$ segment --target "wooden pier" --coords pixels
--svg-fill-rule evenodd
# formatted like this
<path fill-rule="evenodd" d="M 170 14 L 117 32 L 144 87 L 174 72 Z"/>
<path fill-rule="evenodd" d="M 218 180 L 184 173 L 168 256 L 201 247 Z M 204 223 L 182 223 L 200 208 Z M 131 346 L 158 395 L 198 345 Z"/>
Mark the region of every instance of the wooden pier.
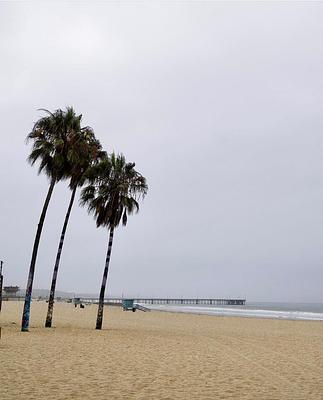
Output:
<path fill-rule="evenodd" d="M 196 298 L 197 299 L 189 298 L 183 298 L 185 299 L 178 298 L 172 299 L 174 298 L 156 298 L 154 299 L 136 299 L 135 301 L 139 303 L 148 304 L 184 304 L 191 305 L 189 304 L 202 305 L 244 305 L 246 301 L 245 299 L 218 299 L 200 298 L 202 299 Z"/>
<path fill-rule="evenodd" d="M 216 306 L 223 305 L 228 306 L 245 305 L 246 299 L 210 298 L 134 298 L 134 302 L 140 304 L 163 305 L 218 305 Z M 122 305 L 123 298 L 105 298 L 105 304 L 118 305 Z M 98 303 L 98 298 L 80 298 L 81 302 L 88 303 Z"/>

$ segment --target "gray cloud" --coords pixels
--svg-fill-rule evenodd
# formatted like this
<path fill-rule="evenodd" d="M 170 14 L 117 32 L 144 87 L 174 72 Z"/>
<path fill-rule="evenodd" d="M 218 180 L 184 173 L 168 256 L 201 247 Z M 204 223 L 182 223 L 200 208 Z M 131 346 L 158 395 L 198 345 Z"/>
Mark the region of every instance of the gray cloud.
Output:
<path fill-rule="evenodd" d="M 1 96 L 0 100 L 2 129 L 0 155 L 1 203 L 1 256 L 5 261 L 6 283 L 25 286 L 36 225 L 47 188 L 46 177 L 37 177 L 36 169 L 29 167 L 25 161 L 29 150 L 24 143 L 25 137 L 40 114 L 39 107 L 54 109 L 72 105 L 83 114 L 84 124 L 92 125 L 107 150 L 122 151 L 148 179 L 150 190 L 138 216 L 130 218 L 127 227 L 118 229 L 113 249 L 108 290 L 110 294 L 193 296 L 243 296 L 256 300 L 322 301 L 323 263 L 323 177 L 323 146 L 322 127 L 323 82 L 322 3 L 215 3 L 211 2 L 112 4 L 86 2 L 49 4 L 50 3 L 0 3 Z M 67 235 L 58 283 L 59 289 L 96 293 L 100 285 L 108 236 L 103 229 L 97 229 L 85 210 L 75 207 Z M 58 238 L 69 197 L 66 183 L 57 185 L 46 221 L 36 269 L 35 287 L 49 287 Z"/>

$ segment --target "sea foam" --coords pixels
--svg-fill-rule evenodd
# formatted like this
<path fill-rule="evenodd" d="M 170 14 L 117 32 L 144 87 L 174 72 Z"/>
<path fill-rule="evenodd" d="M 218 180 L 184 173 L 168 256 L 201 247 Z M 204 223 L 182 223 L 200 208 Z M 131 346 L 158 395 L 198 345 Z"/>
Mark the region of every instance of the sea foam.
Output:
<path fill-rule="evenodd" d="M 237 308 L 196 306 L 180 305 L 149 305 L 148 307 L 152 310 L 174 312 L 190 313 L 220 316 L 234 316 L 245 317 L 264 318 L 277 319 L 296 320 L 300 320 L 323 321 L 323 313 L 300 311 L 286 311 L 258 309 Z"/>

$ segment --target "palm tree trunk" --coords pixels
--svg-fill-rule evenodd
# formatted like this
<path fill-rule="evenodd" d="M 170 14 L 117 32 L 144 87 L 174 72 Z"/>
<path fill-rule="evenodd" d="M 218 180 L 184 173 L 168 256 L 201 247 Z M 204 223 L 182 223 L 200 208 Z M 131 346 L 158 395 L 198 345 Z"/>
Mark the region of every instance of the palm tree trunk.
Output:
<path fill-rule="evenodd" d="M 103 276 L 100 293 L 98 311 L 96 325 L 96 329 L 102 329 L 103 314 L 104 300 L 105 290 L 107 279 L 109 267 L 111 253 L 113 240 L 114 231 L 114 227 L 111 227 L 110 230 L 109 240 L 107 253 L 104 271 Z"/>
<path fill-rule="evenodd" d="M 30 265 L 25 297 L 24 307 L 23 311 L 22 320 L 21 331 L 28 331 L 29 326 L 30 310 L 31 299 L 33 282 L 37 255 L 41 234 L 46 214 L 47 210 L 51 197 L 56 181 L 54 178 L 52 178 L 45 201 L 43 207 L 41 215 L 39 221 L 35 238 L 33 248 L 31 261 Z"/>
<path fill-rule="evenodd" d="M 64 242 L 65 235 L 69 219 L 72 207 L 74 202 L 77 186 L 75 185 L 74 189 L 73 189 L 69 204 L 65 218 L 59 244 L 55 262 L 52 279 L 49 299 L 48 306 L 47 316 L 46 318 L 45 327 L 52 327 L 52 320 L 54 301 L 55 291 L 60 260 L 61 255 Z"/>

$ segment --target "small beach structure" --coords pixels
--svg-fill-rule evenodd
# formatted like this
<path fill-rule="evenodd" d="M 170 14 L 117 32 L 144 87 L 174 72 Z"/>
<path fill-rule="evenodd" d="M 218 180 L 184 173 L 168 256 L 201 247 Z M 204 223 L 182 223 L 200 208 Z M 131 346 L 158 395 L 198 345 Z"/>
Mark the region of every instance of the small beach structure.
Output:
<path fill-rule="evenodd" d="M 148 308 L 135 303 L 134 304 L 134 299 L 123 299 L 122 302 L 123 311 L 131 311 L 136 312 L 134 311 L 138 310 L 146 312 L 151 310 Z"/>
<path fill-rule="evenodd" d="M 77 308 L 78 304 L 80 308 L 84 308 L 85 307 L 83 303 L 82 302 L 81 298 L 78 297 L 74 297 L 73 301 L 75 308 Z"/>
<path fill-rule="evenodd" d="M 5 296 L 8 297 L 16 297 L 19 290 L 19 286 L 6 286 L 3 288 Z"/>

